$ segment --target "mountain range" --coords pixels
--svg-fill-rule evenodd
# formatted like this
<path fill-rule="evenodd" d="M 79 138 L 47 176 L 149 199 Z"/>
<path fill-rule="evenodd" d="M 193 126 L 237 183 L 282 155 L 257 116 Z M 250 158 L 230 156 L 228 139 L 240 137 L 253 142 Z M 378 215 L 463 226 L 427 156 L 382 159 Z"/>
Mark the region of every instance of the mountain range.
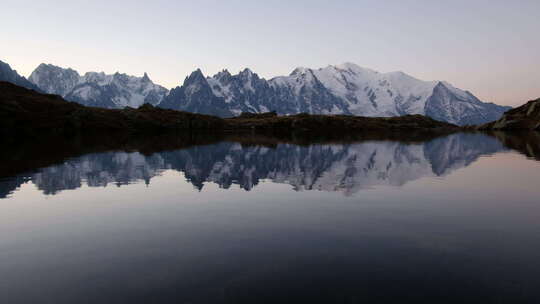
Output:
<path fill-rule="evenodd" d="M 279 114 L 295 114 L 299 113 L 322 114 L 344 114 L 360 116 L 381 117 L 400 116 L 410 114 L 422 114 L 438 120 L 460 125 L 477 124 L 498 119 L 509 108 L 482 102 L 469 92 L 458 89 L 446 82 L 436 81 L 421 81 L 401 72 L 381 73 L 352 64 L 347 63 L 319 69 L 297 68 L 288 76 L 283 76 L 265 80 L 247 68 L 235 76 L 225 70 L 211 77 L 205 77 L 199 69 L 185 79 L 183 85 L 173 89 L 160 104 L 161 107 L 222 116 L 234 116 L 244 112 L 258 112 L 275 111 Z"/>
<path fill-rule="evenodd" d="M 146 103 L 153 105 L 158 105 L 168 92 L 167 89 L 152 82 L 146 73 L 141 77 L 137 77 L 119 73 L 118 72 L 112 75 L 106 75 L 105 73 L 89 72 L 82 76 L 76 71 L 72 69 L 65 69 L 49 64 L 40 64 L 32 73 L 28 80 L 37 86 L 46 93 L 59 95 L 67 100 L 77 102 L 87 106 L 92 106 L 108 108 L 123 108 L 128 106 L 136 108 Z"/>
<path fill-rule="evenodd" d="M 235 75 L 224 69 L 212 77 L 205 76 L 199 68 L 184 79 L 183 84 L 170 90 L 153 83 L 145 72 L 143 78 L 117 73 L 110 75 L 103 73 L 89 72 L 81 76 L 76 70 L 63 68 L 48 64 L 41 64 L 33 71 L 28 80 L 16 75 L 27 82 L 23 86 L 62 96 L 67 100 L 77 102 L 85 105 L 109 108 L 138 107 L 146 102 L 163 108 L 228 117 L 236 116 L 244 112 L 260 113 L 274 111 L 281 115 L 304 113 L 317 114 L 342 114 L 373 117 L 386 117 L 419 114 L 428 116 L 437 120 L 459 125 L 481 124 L 499 119 L 510 107 L 501 106 L 481 101 L 468 91 L 461 90 L 444 81 L 421 81 L 402 72 L 381 73 L 349 63 L 317 69 L 297 68 L 288 76 L 281 76 L 266 80 L 247 68 Z"/>

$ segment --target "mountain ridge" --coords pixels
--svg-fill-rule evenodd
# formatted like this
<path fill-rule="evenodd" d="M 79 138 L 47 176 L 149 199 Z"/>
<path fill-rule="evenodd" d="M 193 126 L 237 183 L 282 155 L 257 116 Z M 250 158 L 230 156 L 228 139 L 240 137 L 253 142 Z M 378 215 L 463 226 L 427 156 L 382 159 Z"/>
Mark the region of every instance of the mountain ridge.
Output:
<path fill-rule="evenodd" d="M 400 71 L 386 73 L 382 73 L 350 63 L 315 69 L 297 67 L 287 76 L 278 76 L 267 80 L 247 69 L 233 76 L 226 70 L 205 78 L 200 77 L 197 86 L 192 82 L 182 84 L 173 90 L 179 90 L 187 86 L 197 87 L 198 95 L 191 95 L 188 91 L 181 94 L 169 94 L 159 106 L 168 108 L 222 116 L 236 116 L 243 112 L 251 112 L 260 113 L 274 110 L 279 114 L 286 115 L 303 113 L 316 114 L 340 114 L 373 117 L 387 117 L 419 114 L 428 116 L 438 120 L 460 125 L 480 124 L 498 119 L 506 111 L 511 108 L 481 101 L 468 91 L 461 90 L 444 81 L 422 81 Z M 214 100 L 206 104 L 200 98 L 202 94 Z M 222 114 L 214 112 L 218 106 Z"/>
<path fill-rule="evenodd" d="M 108 75 L 104 73 L 88 72 L 81 76 L 78 72 L 70 68 L 66 69 L 49 64 L 40 64 L 31 74 L 29 81 L 44 92 L 59 95 L 70 101 L 78 102 L 84 105 L 108 108 L 138 107 L 145 103 L 164 108 L 225 117 L 239 116 L 242 112 L 261 113 L 274 111 L 281 115 L 291 115 L 303 113 L 316 114 L 339 114 L 370 117 L 388 117 L 421 114 L 441 121 L 459 125 L 478 125 L 499 119 L 510 107 L 483 102 L 468 91 L 458 89 L 445 81 L 423 81 L 401 71 L 382 73 L 347 62 L 316 69 L 297 66 L 288 76 L 279 76 L 268 79 L 262 78 L 247 67 L 234 75 L 225 69 L 211 76 L 205 76 L 201 70 L 197 69 L 185 78 L 182 84 L 170 90 L 153 83 L 145 72 L 142 78 L 119 73 Z"/>
<path fill-rule="evenodd" d="M 41 92 L 41 90 L 34 84 L 24 77 L 19 75 L 16 70 L 13 70 L 9 64 L 4 62 L 0 60 L 0 81 L 4 81 L 12 83 L 22 87 L 36 91 Z"/>
<path fill-rule="evenodd" d="M 144 73 L 143 77 L 132 76 L 122 73 L 117 72 L 109 75 L 102 72 L 87 72 L 83 75 L 70 68 L 65 69 L 51 64 L 40 64 L 30 75 L 29 80 L 45 92 L 51 94 L 57 94 L 70 101 L 74 101 L 87 106 L 94 106 L 106 108 L 120 108 L 129 107 L 136 108 L 141 106 L 146 103 L 153 105 L 157 105 L 169 91 L 165 88 L 155 84 L 151 81 L 147 73 Z"/>

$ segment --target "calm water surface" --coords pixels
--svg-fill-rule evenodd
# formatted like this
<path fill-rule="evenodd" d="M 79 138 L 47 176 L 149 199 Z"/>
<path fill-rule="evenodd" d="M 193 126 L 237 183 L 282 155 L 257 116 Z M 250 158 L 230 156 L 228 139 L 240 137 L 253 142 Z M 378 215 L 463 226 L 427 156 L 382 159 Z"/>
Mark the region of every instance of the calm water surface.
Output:
<path fill-rule="evenodd" d="M 4 174 L 0 181 L 0 303 L 390 303 L 540 303 L 540 165 L 530 144 L 478 134 L 456 134 L 423 141 L 367 140 L 357 142 L 304 144 L 283 143 L 258 145 L 226 141 L 147 153 L 131 149 L 84 154 L 53 161 L 43 166 L 20 169 L 9 166 L 36 160 L 18 158 L 15 152 L 4 159 Z"/>

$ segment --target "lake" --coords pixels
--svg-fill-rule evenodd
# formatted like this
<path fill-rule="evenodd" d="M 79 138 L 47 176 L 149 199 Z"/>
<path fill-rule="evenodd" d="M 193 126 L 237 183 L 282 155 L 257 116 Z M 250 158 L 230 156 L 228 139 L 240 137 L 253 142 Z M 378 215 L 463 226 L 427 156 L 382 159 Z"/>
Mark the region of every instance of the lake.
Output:
<path fill-rule="evenodd" d="M 3 150 L 0 174 L 0 303 L 435 303 L 540 303 L 540 143 L 538 134 L 483 134 L 461 133 L 423 138 L 401 136 L 321 140 L 240 136 L 228 138 L 185 140 L 159 138 L 118 144 L 77 140 L 13 144 Z"/>

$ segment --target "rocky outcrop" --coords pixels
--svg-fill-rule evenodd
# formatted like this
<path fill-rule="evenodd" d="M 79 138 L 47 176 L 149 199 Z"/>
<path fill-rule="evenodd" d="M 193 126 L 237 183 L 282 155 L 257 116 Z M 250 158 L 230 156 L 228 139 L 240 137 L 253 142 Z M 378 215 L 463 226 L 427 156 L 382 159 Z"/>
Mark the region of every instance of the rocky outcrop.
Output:
<path fill-rule="evenodd" d="M 479 129 L 484 130 L 531 130 L 540 131 L 540 98 L 538 99 L 529 101 L 524 105 L 508 111 L 499 119 L 493 122 L 479 126 Z"/>

